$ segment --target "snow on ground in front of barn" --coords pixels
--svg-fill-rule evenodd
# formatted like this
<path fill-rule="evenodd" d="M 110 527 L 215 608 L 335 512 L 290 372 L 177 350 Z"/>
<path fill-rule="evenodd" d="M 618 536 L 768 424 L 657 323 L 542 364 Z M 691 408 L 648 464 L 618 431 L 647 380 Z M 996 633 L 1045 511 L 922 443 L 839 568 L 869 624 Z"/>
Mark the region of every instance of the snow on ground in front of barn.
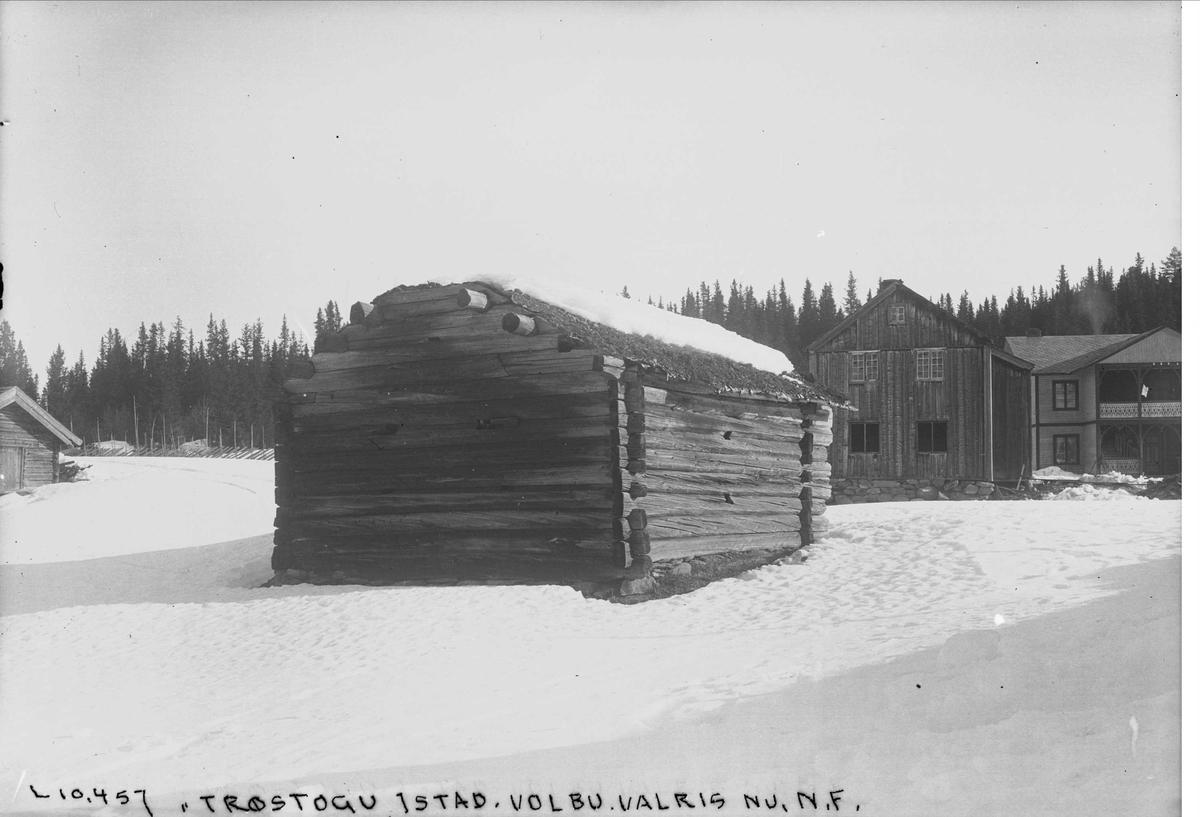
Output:
<path fill-rule="evenodd" d="M 1129 772 L 1132 718 L 1142 718 L 1138 777 L 1125 784 L 1178 788 L 1178 607 L 1147 623 L 1122 613 L 1088 615 L 1118 601 L 1109 570 L 1146 562 L 1164 565 L 1148 587 L 1160 600 L 1135 607 L 1139 615 L 1177 594 L 1182 503 L 1134 499 L 1106 502 L 936 502 L 830 507 L 831 532 L 804 563 L 771 566 L 670 599 L 630 607 L 586 599 L 562 587 L 258 587 L 270 576 L 270 462 L 95 459 L 90 482 L 39 490 L 33 502 L 0 503 L 0 736 L 0 784 L 16 792 L 9 810 L 55 806 L 29 797 L 28 782 L 50 790 L 96 784 L 165 794 L 293 781 L 292 786 L 370 779 L 372 787 L 473 778 L 548 750 L 573 761 L 576 778 L 605 764 L 612 743 L 659 758 L 676 754 L 682 771 L 702 738 L 730 758 L 758 757 L 767 738 L 806 746 L 820 712 L 871 721 L 854 739 L 827 735 L 810 759 L 830 788 L 875 769 L 878 780 L 936 798 L 970 780 L 1025 763 L 1030 786 L 1056 791 Z M 914 741 L 927 734 L 934 743 L 906 743 L 913 753 L 951 745 L 931 781 L 905 778 L 865 762 L 882 739 Z M 956 689 L 943 710 L 926 712 L 895 689 L 898 677 L 910 696 L 914 661 L 932 661 L 942 685 Z M 1008 667 L 1011 695 L 978 700 L 993 668 Z M 1073 657 L 1094 630 L 1104 647 L 1102 668 Z M 553 783 L 516 765 L 513 787 Z M 936 813 L 892 804 L 868 813 Z M 607 780 L 637 780 L 633 770 L 609 770 Z M 40 508 L 44 532 L 21 516 Z M 836 696 L 839 688 L 860 690 L 850 704 Z M 1098 692 L 1109 675 L 1132 680 Z"/>
<path fill-rule="evenodd" d="M 87 468 L 85 481 L 42 486 L 28 496 L 10 494 L 0 498 L 0 564 L 22 564 L 90 559 L 113 554 L 163 550 L 222 542 L 273 531 L 274 477 L 273 462 L 225 459 L 150 457 L 79 457 L 74 460 Z"/>

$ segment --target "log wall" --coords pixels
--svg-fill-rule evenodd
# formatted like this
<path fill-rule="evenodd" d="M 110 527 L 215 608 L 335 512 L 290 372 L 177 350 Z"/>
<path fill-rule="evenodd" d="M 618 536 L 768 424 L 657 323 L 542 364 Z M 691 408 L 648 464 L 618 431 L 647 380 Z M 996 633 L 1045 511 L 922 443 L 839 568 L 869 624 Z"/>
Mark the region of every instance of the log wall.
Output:
<path fill-rule="evenodd" d="M 830 471 L 826 453 L 831 437 L 831 413 L 826 407 L 698 393 L 692 384 L 626 374 L 626 393 L 637 395 L 628 405 L 641 404 L 641 413 L 630 410 L 626 421 L 630 429 L 644 428 L 640 444 L 630 430 L 630 478 L 623 491 L 636 505 L 638 516 L 629 515 L 630 550 L 640 546 L 655 562 L 681 560 L 706 554 L 766 548 L 796 548 L 809 544 L 827 530 L 824 501 L 830 497 Z"/>
<path fill-rule="evenodd" d="M 375 581 L 461 579 L 488 580 L 593 580 L 627 575 L 614 558 L 614 502 L 613 467 L 616 420 L 610 376 L 602 370 L 602 358 L 587 350 L 559 351 L 559 333 L 528 315 L 535 334 L 521 335 L 504 330 L 504 316 L 522 311 L 488 293 L 485 303 L 460 304 L 461 286 L 388 295 L 353 310 L 359 322 L 334 335 L 321 335 L 311 364 L 282 385 L 290 396 L 278 406 L 276 461 L 277 504 L 275 570 L 294 570 L 313 578 L 354 578 Z"/>
<path fill-rule="evenodd" d="M 303 580 L 364 582 L 489 580 L 588 583 L 647 579 L 655 562 L 682 560 L 708 553 L 806 546 L 825 530 L 824 508 L 830 493 L 831 412 L 825 407 L 770 399 L 734 398 L 644 372 L 641 364 L 579 348 L 576 340 L 498 295 L 455 286 L 396 293 L 353 306 L 351 326 L 318 337 L 311 363 L 298 365 L 282 385 L 287 396 L 277 405 L 275 568 Z"/>

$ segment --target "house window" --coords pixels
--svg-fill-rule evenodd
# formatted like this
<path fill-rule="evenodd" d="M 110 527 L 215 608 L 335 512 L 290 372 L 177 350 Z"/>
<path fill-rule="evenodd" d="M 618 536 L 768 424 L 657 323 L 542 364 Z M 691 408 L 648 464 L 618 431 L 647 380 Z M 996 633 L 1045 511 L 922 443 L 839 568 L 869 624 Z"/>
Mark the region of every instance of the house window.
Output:
<path fill-rule="evenodd" d="M 917 380 L 930 380 L 939 381 L 944 379 L 944 350 L 937 350 L 926 349 L 916 351 L 916 374 Z"/>
<path fill-rule="evenodd" d="M 944 453 L 948 450 L 947 445 L 948 422 L 944 421 L 917 422 L 917 451 L 921 453 Z"/>
<path fill-rule="evenodd" d="M 880 453 L 880 423 L 850 423 L 850 453 Z"/>
<path fill-rule="evenodd" d="M 851 353 L 851 382 L 857 382 L 874 381 L 878 379 L 878 352 L 861 352 L 859 353 Z"/>
<path fill-rule="evenodd" d="M 1079 454 L 1079 447 L 1080 435 L 1076 434 L 1069 435 L 1054 435 L 1053 440 L 1055 461 L 1055 465 L 1078 465 L 1080 461 Z"/>
<path fill-rule="evenodd" d="M 1053 381 L 1054 403 L 1053 407 L 1055 411 L 1064 410 L 1078 410 L 1078 381 Z"/>
<path fill-rule="evenodd" d="M 889 325 L 901 325 L 906 323 L 906 307 L 902 304 L 889 306 L 888 315 Z"/>

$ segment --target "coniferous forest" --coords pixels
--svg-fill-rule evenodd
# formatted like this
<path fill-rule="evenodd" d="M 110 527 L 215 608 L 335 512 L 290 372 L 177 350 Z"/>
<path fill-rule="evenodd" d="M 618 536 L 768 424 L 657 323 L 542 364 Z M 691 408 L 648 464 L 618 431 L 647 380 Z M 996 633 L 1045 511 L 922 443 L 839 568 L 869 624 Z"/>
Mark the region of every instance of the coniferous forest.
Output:
<path fill-rule="evenodd" d="M 284 319 L 278 332 L 268 337 L 261 320 L 243 326 L 235 337 L 224 321 L 211 316 L 202 337 L 176 319 L 169 327 L 162 322 L 141 325 L 131 339 L 111 327 L 101 339 L 92 364 L 81 350 L 71 363 L 60 345 L 51 356 L 42 377 L 32 369 L 23 344 L 5 321 L 0 321 L 0 387 L 18 386 L 87 443 L 113 439 L 144 446 L 173 448 L 186 441 L 207 439 L 211 445 L 267 447 L 274 446 L 272 405 L 289 365 L 309 357 L 310 351 Z M 1051 285 L 1017 286 L 1002 300 L 994 293 L 976 302 L 966 293 L 926 294 L 938 306 L 1002 344 L 1004 339 L 1036 329 L 1047 335 L 1138 333 L 1166 325 L 1181 332 L 1182 304 L 1182 253 L 1175 247 L 1160 264 L 1147 264 L 1140 254 L 1123 270 L 1106 267 L 1100 260 L 1073 284 L 1063 266 Z M 863 292 L 852 271 L 840 298 L 828 282 L 818 290 L 806 278 L 797 297 L 784 280 L 759 294 L 750 286 L 703 282 L 676 301 L 648 303 L 680 314 L 716 323 L 731 331 L 785 352 L 799 371 L 805 370 L 804 349 L 872 297 L 882 280 Z M 337 331 L 343 324 L 338 305 L 331 301 L 316 313 L 315 331 Z M 905 283 L 920 292 L 920 281 L 912 275 Z"/>

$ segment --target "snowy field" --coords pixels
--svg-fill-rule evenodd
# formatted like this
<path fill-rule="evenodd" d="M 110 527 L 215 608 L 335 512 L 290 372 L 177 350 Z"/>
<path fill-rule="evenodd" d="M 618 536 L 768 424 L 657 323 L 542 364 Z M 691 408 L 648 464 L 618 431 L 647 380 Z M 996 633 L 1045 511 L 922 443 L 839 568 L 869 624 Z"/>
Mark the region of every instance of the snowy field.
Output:
<path fill-rule="evenodd" d="M 405 814 L 423 801 L 432 813 L 481 804 L 489 813 L 664 810 L 696 813 L 833 810 L 872 815 L 1179 814 L 1181 502 L 1140 499 L 1090 486 L 1071 501 L 885 504 L 831 507 L 832 532 L 804 562 L 767 567 L 672 599 L 632 606 L 589 600 L 561 587 L 259 588 L 270 576 L 273 464 L 243 460 L 89 459 L 91 480 L 0 499 L 0 812 L 102 811 L 107 814 L 235 813 L 248 805 L 289 814 L 353 805 L 358 813 Z"/>

